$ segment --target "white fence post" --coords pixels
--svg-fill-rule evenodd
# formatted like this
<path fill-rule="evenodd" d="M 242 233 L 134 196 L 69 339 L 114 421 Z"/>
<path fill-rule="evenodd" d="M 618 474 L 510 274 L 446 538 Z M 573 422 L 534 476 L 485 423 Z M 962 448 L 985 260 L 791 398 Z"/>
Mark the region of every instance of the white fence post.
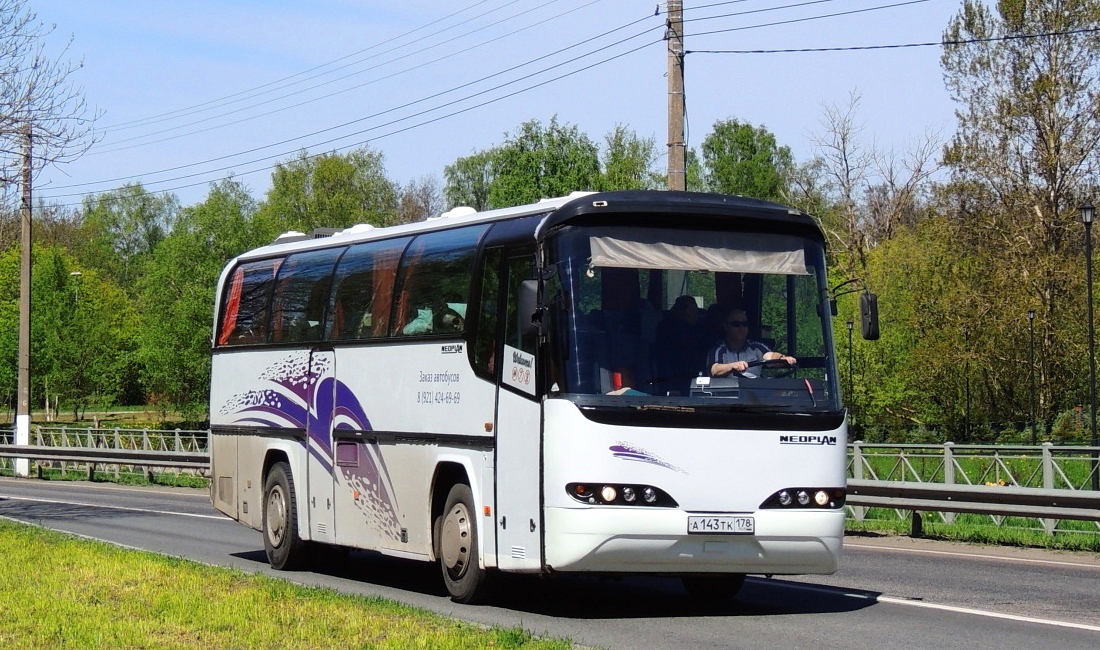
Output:
<path fill-rule="evenodd" d="M 853 449 L 853 479 L 862 479 L 864 473 L 862 447 L 863 441 L 859 440 L 852 443 Z M 862 506 L 852 506 L 853 517 L 858 521 L 864 521 L 866 514 L 866 508 Z"/>
<path fill-rule="evenodd" d="M 948 485 L 955 485 L 955 457 L 953 451 L 954 443 L 949 441 L 944 443 L 944 482 Z M 957 518 L 957 513 L 951 512 L 945 512 L 941 513 L 944 523 L 953 524 Z"/>
<path fill-rule="evenodd" d="M 1054 466 L 1052 450 L 1053 446 L 1052 442 L 1045 442 L 1041 444 L 1042 458 L 1042 463 L 1043 485 L 1044 489 L 1054 489 Z M 1048 535 L 1053 535 L 1060 520 L 1052 519 L 1042 519 L 1042 525 L 1044 530 Z"/>

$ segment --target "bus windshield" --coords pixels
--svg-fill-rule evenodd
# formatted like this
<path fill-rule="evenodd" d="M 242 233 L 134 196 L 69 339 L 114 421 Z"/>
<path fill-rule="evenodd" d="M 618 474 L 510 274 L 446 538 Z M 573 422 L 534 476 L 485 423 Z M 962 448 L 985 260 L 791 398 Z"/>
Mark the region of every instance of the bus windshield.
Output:
<path fill-rule="evenodd" d="M 840 408 L 832 346 L 823 243 L 818 238 L 778 232 L 695 230 L 676 228 L 605 226 L 593 227 L 567 226 L 548 240 L 547 320 L 553 371 L 549 394 L 593 405 L 690 409 L 750 407 L 757 410 L 836 412 Z M 711 363 L 717 353 L 732 358 L 748 349 L 776 352 L 798 360 L 795 366 L 786 361 L 756 362 L 743 371 L 711 376 Z M 727 333 L 729 321 L 746 330 L 738 336 Z"/>

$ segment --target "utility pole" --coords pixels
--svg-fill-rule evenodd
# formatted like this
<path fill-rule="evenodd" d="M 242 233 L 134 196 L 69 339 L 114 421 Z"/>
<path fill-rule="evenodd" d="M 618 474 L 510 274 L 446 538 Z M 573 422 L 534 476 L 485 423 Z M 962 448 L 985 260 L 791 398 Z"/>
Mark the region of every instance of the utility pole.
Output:
<path fill-rule="evenodd" d="M 30 436 L 30 368 L 31 346 L 31 290 L 32 260 L 31 256 L 32 236 L 31 202 L 32 160 L 32 137 L 31 122 L 24 124 L 25 148 L 23 159 L 22 179 L 20 285 L 18 372 L 18 397 L 15 439 L 15 445 L 29 445 Z M 29 464 L 27 459 L 16 459 L 14 469 L 16 476 L 27 476 L 29 472 Z"/>
<path fill-rule="evenodd" d="M 683 4 L 682 0 L 667 0 L 667 21 L 666 40 L 668 44 L 668 69 L 667 73 L 668 97 L 668 190 L 686 190 L 686 161 L 684 120 L 685 112 L 684 81 Z"/>

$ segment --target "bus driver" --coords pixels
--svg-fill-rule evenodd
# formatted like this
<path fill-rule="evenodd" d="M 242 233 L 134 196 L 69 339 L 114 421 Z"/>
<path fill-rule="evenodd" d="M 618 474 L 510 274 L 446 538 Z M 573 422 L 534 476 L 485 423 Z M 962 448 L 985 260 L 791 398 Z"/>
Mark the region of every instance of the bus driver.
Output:
<path fill-rule="evenodd" d="M 758 361 L 782 360 L 792 367 L 798 363 L 796 359 L 771 350 L 765 344 L 748 338 L 748 329 L 749 323 L 746 312 L 740 308 L 734 307 L 727 310 L 726 316 L 722 321 L 724 339 L 714 346 L 707 355 L 707 363 L 711 376 L 720 377 L 735 373 L 745 377 L 754 378 L 759 377 L 755 367 L 751 370 L 749 364 Z"/>

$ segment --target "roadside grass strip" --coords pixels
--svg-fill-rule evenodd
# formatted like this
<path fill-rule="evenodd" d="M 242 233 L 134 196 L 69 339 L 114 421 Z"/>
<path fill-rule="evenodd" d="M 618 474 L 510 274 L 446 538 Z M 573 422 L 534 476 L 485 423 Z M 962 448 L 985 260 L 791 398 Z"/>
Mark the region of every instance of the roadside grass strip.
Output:
<path fill-rule="evenodd" d="M 0 609 L 5 615 L 0 630 L 0 648 L 225 648 L 399 648 L 452 649 L 485 648 L 560 649 L 573 647 L 568 641 L 540 639 L 521 629 L 482 628 L 381 598 L 345 595 L 326 589 L 296 585 L 286 581 L 113 546 L 0 519 Z"/>

